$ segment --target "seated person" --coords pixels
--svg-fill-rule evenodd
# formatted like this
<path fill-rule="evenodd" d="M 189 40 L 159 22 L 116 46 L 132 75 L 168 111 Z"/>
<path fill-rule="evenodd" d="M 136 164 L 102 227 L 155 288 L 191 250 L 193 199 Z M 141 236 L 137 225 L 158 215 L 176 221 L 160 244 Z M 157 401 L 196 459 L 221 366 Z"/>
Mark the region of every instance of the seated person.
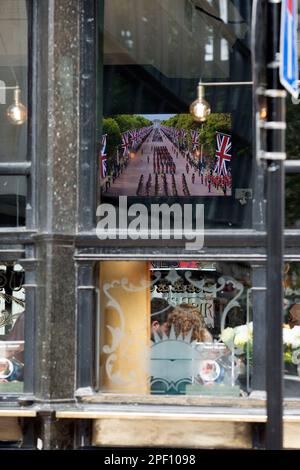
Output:
<path fill-rule="evenodd" d="M 177 337 L 181 333 L 184 339 L 192 329 L 191 341 L 204 342 L 212 342 L 213 338 L 211 334 L 206 327 L 203 319 L 198 308 L 190 304 L 182 303 L 174 308 L 173 312 L 168 316 L 167 324 L 169 333 L 173 325 Z"/>
<path fill-rule="evenodd" d="M 163 333 L 167 333 L 168 329 L 167 321 L 169 314 L 173 311 L 173 307 L 170 305 L 166 299 L 157 297 L 151 298 L 151 339 L 154 340 L 154 332 L 160 336 L 158 337 L 163 337 Z"/>

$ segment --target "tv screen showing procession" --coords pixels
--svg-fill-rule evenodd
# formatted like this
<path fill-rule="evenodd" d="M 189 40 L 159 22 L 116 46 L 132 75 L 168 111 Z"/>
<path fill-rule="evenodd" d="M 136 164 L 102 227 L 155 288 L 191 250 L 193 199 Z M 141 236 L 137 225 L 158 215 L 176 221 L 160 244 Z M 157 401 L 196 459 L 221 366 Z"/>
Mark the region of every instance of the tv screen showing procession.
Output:
<path fill-rule="evenodd" d="M 232 161 L 235 157 L 231 129 L 231 115 L 227 113 L 212 113 L 204 124 L 194 122 L 190 114 L 166 115 L 116 115 L 103 118 L 99 167 L 101 191 L 102 196 L 113 197 L 123 196 L 148 198 L 181 197 L 193 196 L 222 197 L 232 196 L 232 176 L 231 167 Z"/>

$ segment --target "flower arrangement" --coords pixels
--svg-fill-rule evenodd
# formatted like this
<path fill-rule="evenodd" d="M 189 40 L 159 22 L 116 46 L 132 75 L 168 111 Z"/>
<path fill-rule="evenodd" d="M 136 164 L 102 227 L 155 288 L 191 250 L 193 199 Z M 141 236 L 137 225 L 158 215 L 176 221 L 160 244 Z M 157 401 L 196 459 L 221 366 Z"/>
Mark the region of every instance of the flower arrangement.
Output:
<path fill-rule="evenodd" d="M 297 325 L 291 328 L 288 324 L 283 324 L 283 335 L 284 355 L 284 359 L 285 363 L 290 364 L 295 364 L 299 363 L 298 357 L 300 352 L 300 326 Z"/>
<path fill-rule="evenodd" d="M 248 347 L 252 352 L 253 346 L 253 322 L 249 322 L 248 324 L 241 325 L 234 328 L 228 327 L 224 329 L 220 336 L 221 341 L 230 349 L 234 348 L 233 347 L 246 353 Z"/>
<path fill-rule="evenodd" d="M 247 353 L 248 351 L 250 363 L 252 361 L 253 343 L 253 322 L 249 322 L 248 324 L 241 325 L 234 328 L 228 327 L 224 329 L 220 336 L 220 339 L 231 351 L 234 347 L 236 354 Z M 295 326 L 291 328 L 288 324 L 284 324 L 283 329 L 284 362 L 288 365 L 293 365 L 293 367 L 300 363 L 300 326 Z"/>
<path fill-rule="evenodd" d="M 237 361 L 238 371 L 239 369 L 238 375 L 244 376 L 246 372 L 246 362 L 250 365 L 252 364 L 253 350 L 253 322 L 248 322 L 250 323 L 242 325 L 232 328 L 233 327 L 228 327 L 224 329 L 220 336 L 220 340 L 233 352 L 235 356 L 240 356 Z"/>

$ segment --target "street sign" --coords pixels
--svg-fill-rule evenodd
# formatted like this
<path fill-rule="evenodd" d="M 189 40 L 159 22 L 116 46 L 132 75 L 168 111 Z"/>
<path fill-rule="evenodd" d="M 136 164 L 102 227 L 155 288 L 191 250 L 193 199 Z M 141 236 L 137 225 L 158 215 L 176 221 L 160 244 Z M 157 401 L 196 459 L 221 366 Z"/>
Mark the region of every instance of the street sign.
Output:
<path fill-rule="evenodd" d="M 298 23 L 297 12 L 298 4 L 297 0 L 282 0 L 281 17 L 280 48 L 280 81 L 284 88 L 295 98 L 297 98 L 299 93 L 298 84 L 298 63 L 297 40 L 297 27 Z"/>

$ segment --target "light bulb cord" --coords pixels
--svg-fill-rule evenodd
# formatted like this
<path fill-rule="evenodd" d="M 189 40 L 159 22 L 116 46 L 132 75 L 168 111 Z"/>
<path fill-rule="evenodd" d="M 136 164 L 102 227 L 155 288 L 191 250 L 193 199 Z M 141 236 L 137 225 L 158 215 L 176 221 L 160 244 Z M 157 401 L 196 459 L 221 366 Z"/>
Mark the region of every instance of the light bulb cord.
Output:
<path fill-rule="evenodd" d="M 201 100 L 204 98 L 204 87 L 201 83 L 200 81 L 198 84 L 198 99 Z"/>
<path fill-rule="evenodd" d="M 20 103 L 20 95 L 21 91 L 19 87 L 17 86 L 14 91 L 14 101 L 15 105 L 19 105 Z"/>

